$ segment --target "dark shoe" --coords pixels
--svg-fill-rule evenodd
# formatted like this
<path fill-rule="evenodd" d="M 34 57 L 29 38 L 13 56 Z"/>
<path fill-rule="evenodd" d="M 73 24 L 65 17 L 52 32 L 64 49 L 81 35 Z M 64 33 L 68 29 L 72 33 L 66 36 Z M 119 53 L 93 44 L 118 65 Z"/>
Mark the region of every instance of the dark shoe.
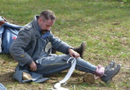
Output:
<path fill-rule="evenodd" d="M 109 83 L 116 74 L 118 74 L 119 70 L 120 72 L 121 66 L 119 63 L 116 67 L 108 69 L 105 69 L 105 73 L 104 74 L 101 78 L 102 81 L 106 83 Z"/>
<path fill-rule="evenodd" d="M 75 51 L 79 53 L 81 58 L 83 58 L 83 55 L 86 48 L 86 42 L 84 40 L 78 48 L 74 48 L 74 52 Z"/>
<path fill-rule="evenodd" d="M 93 74 L 89 73 L 86 73 L 83 78 L 83 81 L 88 84 L 91 84 L 95 82 L 95 78 Z"/>
<path fill-rule="evenodd" d="M 111 61 L 109 65 L 104 68 L 107 69 L 114 68 L 115 66 L 115 61 Z"/>

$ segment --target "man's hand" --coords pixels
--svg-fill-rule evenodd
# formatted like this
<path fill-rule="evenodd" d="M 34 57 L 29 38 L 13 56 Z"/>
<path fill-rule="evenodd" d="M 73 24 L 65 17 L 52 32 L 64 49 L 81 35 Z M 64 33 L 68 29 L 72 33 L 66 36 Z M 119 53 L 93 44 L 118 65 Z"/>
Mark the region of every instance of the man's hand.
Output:
<path fill-rule="evenodd" d="M 37 70 L 37 66 L 35 62 L 33 60 L 32 63 L 30 65 L 30 70 L 32 71 L 36 71 Z"/>
<path fill-rule="evenodd" d="M 69 53 L 71 57 L 75 57 L 76 58 L 80 57 L 80 54 L 73 50 L 74 49 L 69 49 Z"/>

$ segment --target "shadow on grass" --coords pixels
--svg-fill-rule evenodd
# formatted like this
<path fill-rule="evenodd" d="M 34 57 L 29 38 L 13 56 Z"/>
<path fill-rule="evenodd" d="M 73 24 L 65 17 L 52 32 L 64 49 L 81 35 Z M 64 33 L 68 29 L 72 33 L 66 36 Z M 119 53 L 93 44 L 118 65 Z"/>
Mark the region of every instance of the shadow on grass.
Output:
<path fill-rule="evenodd" d="M 31 88 L 34 87 L 36 88 L 37 85 L 37 88 L 42 86 L 43 86 L 43 83 L 29 83 L 21 84 L 21 83 L 17 81 L 12 78 L 14 73 L 15 72 L 9 72 L 5 74 L 0 74 L 0 83 L 1 83 L 6 87 L 9 89 L 10 88 L 10 90 L 14 90 L 12 89 L 11 88 L 16 88 L 14 87 L 20 88 L 18 87 L 22 88 L 19 90 L 27 90 L 27 88 L 30 88 L 30 90 L 35 90 Z M 69 87 L 74 88 L 74 87 L 79 88 L 85 88 L 83 87 L 88 88 L 98 88 L 103 87 L 107 88 L 105 87 L 109 88 L 112 84 L 107 84 L 107 85 L 101 82 L 98 82 L 98 81 L 93 84 L 88 84 L 84 82 L 80 82 L 79 83 L 78 78 L 80 78 L 84 75 L 82 74 L 80 74 L 76 72 L 75 74 L 75 71 L 69 80 L 68 79 L 67 85 L 63 86 L 64 87 L 71 88 Z M 52 86 L 59 81 L 63 79 L 67 72 L 61 72 L 63 73 L 56 74 L 51 77 L 50 78 L 50 80 L 46 81 L 48 82 L 44 82 L 44 86 L 46 84 L 49 84 L 50 87 L 50 85 Z M 53 78 L 52 80 L 51 78 Z M 39 89 L 35 89 L 37 90 Z M 42 90 L 41 88 L 40 90 Z"/>
<path fill-rule="evenodd" d="M 7 72 L 9 73 L 0 74 L 0 83 L 1 83 L 7 86 L 7 85 L 14 84 L 15 80 L 12 78 L 14 73 L 15 72 Z"/>

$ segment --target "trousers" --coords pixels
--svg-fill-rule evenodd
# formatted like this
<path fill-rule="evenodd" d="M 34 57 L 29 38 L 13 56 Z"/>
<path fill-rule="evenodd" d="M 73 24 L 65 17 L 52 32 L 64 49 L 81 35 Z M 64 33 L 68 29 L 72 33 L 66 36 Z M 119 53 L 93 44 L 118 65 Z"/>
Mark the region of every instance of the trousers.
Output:
<path fill-rule="evenodd" d="M 39 57 L 41 58 L 35 61 L 37 65 L 37 70 L 34 72 L 42 74 L 44 76 L 50 76 L 52 75 L 68 69 L 71 67 L 71 63 L 69 62 L 68 64 L 67 61 L 71 56 L 69 55 L 59 55 L 51 54 L 47 56 Z M 76 64 L 76 68 L 74 69 L 85 72 L 94 73 L 96 72 L 96 68 L 98 68 L 96 66 L 83 59 L 80 57 L 76 58 L 75 58 L 77 63 Z"/>

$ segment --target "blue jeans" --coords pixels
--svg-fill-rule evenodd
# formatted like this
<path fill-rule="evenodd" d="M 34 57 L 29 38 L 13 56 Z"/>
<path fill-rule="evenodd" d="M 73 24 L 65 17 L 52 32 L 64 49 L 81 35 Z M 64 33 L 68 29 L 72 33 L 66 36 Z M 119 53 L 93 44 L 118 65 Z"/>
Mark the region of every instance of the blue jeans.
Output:
<path fill-rule="evenodd" d="M 71 63 L 67 63 L 67 61 L 70 57 L 70 55 L 59 55 L 51 54 L 51 55 L 44 57 L 44 56 L 37 60 L 36 59 L 37 66 L 37 70 L 36 72 L 41 74 L 45 76 L 49 76 L 62 71 L 65 70 L 69 69 L 71 67 Z M 88 62 L 79 57 L 79 58 L 76 59 L 77 63 L 76 64 L 76 69 L 81 71 L 86 72 L 95 73 L 96 69 L 96 66 L 91 64 L 91 63 Z"/>

